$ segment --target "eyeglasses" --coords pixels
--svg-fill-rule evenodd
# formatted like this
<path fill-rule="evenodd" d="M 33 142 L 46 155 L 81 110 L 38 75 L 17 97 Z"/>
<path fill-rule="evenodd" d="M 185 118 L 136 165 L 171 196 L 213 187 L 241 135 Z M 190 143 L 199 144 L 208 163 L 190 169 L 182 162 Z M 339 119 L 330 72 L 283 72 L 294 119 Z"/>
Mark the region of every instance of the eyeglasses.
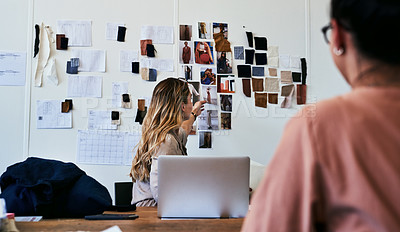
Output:
<path fill-rule="evenodd" d="M 329 44 L 330 43 L 331 33 L 331 29 L 333 28 L 331 23 L 327 24 L 329 25 L 324 26 L 321 30 L 324 36 L 324 38 L 326 42 L 327 43 Z"/>

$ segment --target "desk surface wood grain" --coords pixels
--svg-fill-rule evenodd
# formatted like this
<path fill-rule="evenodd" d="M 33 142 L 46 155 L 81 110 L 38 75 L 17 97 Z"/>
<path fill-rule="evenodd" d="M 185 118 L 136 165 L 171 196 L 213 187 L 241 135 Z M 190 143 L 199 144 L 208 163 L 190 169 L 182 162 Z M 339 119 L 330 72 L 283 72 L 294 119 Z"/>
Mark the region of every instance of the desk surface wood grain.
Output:
<path fill-rule="evenodd" d="M 102 231 L 116 225 L 124 232 L 135 231 L 161 231 L 165 232 L 174 231 L 211 231 L 228 232 L 240 231 L 243 222 L 243 218 L 236 219 L 204 219 L 162 220 L 157 217 L 157 207 L 138 207 L 135 212 L 128 212 L 137 214 L 139 218 L 135 220 L 99 220 L 97 221 L 81 219 L 44 219 L 38 222 L 17 222 L 16 225 L 21 232 L 28 231 L 32 232 L 37 231 Z M 104 212 L 108 214 L 112 212 Z"/>

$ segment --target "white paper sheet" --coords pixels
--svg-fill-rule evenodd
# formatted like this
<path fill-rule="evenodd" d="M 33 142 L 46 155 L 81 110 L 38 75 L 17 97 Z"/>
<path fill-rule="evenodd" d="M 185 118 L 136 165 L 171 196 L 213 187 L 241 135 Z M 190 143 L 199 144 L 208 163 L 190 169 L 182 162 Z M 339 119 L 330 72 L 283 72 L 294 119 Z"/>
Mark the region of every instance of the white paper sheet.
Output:
<path fill-rule="evenodd" d="M 290 59 L 290 68 L 295 69 L 299 69 L 297 70 L 301 69 L 301 61 L 299 56 L 291 56 Z"/>
<path fill-rule="evenodd" d="M 66 113 L 61 113 L 61 108 L 62 100 L 37 100 L 37 129 L 53 129 L 72 128 L 72 112 Z"/>
<path fill-rule="evenodd" d="M 68 39 L 68 46 L 73 47 L 88 47 L 92 46 L 92 32 L 91 21 L 82 21 L 64 20 L 60 20 L 58 21 L 57 22 L 57 33 L 60 34 L 65 34 L 65 35 Z"/>
<path fill-rule="evenodd" d="M 141 138 L 141 133 L 133 133 L 114 131 L 85 131 L 79 130 L 77 138 L 77 162 L 87 164 L 99 164 L 122 165 L 131 165 L 134 152 L 134 148 Z"/>
<path fill-rule="evenodd" d="M 88 116 L 88 129 L 91 130 L 117 130 L 118 128 L 118 126 L 116 125 L 112 125 L 111 120 L 111 111 L 98 111 L 90 110 Z"/>
<path fill-rule="evenodd" d="M 174 60 L 172 59 L 166 59 L 148 58 L 142 58 L 140 61 L 141 68 L 150 68 L 158 70 L 156 71 L 160 71 L 173 72 L 174 70 Z"/>
<path fill-rule="evenodd" d="M 121 95 L 123 94 L 127 94 L 128 92 L 129 83 L 127 82 L 113 82 L 112 85 L 112 103 L 113 107 L 122 107 L 121 100 Z"/>
<path fill-rule="evenodd" d="M 287 69 L 291 68 L 290 67 L 290 55 L 280 55 L 279 58 L 279 64 L 280 68 Z"/>
<path fill-rule="evenodd" d="M 106 62 L 106 52 L 103 50 L 73 50 L 71 56 L 71 58 L 79 58 L 79 64 L 78 71 L 89 72 L 105 72 Z"/>
<path fill-rule="evenodd" d="M 101 98 L 102 96 L 102 77 L 94 76 L 69 76 L 68 79 L 68 87 L 67 96 L 70 97 L 94 97 Z"/>
<path fill-rule="evenodd" d="M 133 51 L 123 50 L 121 51 L 120 52 L 120 71 L 123 72 L 132 72 L 132 62 L 136 62 L 140 60 L 138 60 L 138 56 L 139 52 L 137 51 Z"/>
<path fill-rule="evenodd" d="M 0 51 L 0 85 L 15 86 L 21 86 L 25 85 L 26 63 L 26 52 L 10 52 Z"/>
<path fill-rule="evenodd" d="M 141 29 L 141 40 L 147 39 L 151 39 L 153 44 L 173 44 L 174 42 L 174 28 L 171 26 L 142 26 Z"/>
<path fill-rule="evenodd" d="M 118 27 L 121 26 L 125 26 L 125 24 L 123 23 L 107 23 L 106 28 L 106 40 L 112 40 L 116 41 L 118 36 Z"/>

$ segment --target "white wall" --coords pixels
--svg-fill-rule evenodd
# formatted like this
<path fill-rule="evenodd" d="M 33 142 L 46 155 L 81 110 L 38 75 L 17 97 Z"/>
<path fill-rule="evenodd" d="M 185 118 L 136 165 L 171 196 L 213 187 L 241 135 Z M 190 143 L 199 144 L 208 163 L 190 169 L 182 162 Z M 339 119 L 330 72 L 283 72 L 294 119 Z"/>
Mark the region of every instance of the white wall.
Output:
<path fill-rule="evenodd" d="M 71 162 L 76 162 L 76 137 L 78 129 L 83 130 L 87 128 L 87 109 L 102 110 L 111 109 L 111 82 L 116 81 L 125 81 L 130 83 L 129 90 L 133 97 L 150 96 L 155 84 L 142 81 L 139 76 L 128 73 L 119 73 L 119 51 L 127 49 L 139 50 L 140 25 L 162 25 L 175 26 L 179 24 L 193 24 L 193 36 L 196 36 L 196 23 L 200 21 L 229 23 L 229 41 L 234 45 L 247 45 L 243 26 L 256 35 L 268 37 L 269 45 L 279 45 L 281 54 L 295 55 L 308 58 L 308 94 L 310 101 L 317 101 L 343 93 L 349 89 L 336 70 L 331 60 L 328 48 L 319 29 L 328 22 L 328 0 L 288 0 L 276 1 L 270 0 L 234 1 L 224 0 L 214 1 L 208 0 L 200 2 L 191 0 L 170 0 L 132 1 L 86 0 L 83 7 L 78 7 L 82 1 L 20 0 L 1 0 L 0 5 L 0 50 L 25 51 L 30 55 L 33 45 L 31 33 L 34 24 L 43 22 L 56 30 L 56 19 L 92 19 L 93 45 L 90 49 L 105 49 L 107 53 L 107 72 L 99 75 L 103 77 L 103 99 L 74 98 L 73 129 L 63 130 L 36 130 L 36 99 L 65 99 L 67 87 L 65 69 L 66 60 L 70 58 L 68 51 L 60 51 L 56 53 L 58 73 L 61 80 L 59 86 L 55 86 L 45 80 L 42 88 L 32 87 L 31 92 L 28 81 L 27 87 L 10 87 L 0 86 L 0 103 L 2 113 L 0 117 L 0 145 L 2 149 L 0 165 L 0 171 L 5 171 L 6 167 L 14 163 L 25 159 L 25 155 L 37 156 Z M 190 136 L 187 146 L 190 155 L 248 155 L 253 160 L 267 165 L 279 141 L 286 122 L 300 107 L 289 110 L 269 106 L 266 110 L 254 107 L 254 98 L 245 98 L 241 92 L 241 80 L 237 79 L 237 92 L 234 96 L 234 108 L 232 122 L 232 130 L 214 133 L 212 150 L 198 150 L 198 136 Z M 77 165 L 106 186 L 113 196 L 113 182 L 118 181 L 128 181 L 129 166 Z M 127 24 L 126 43 L 111 42 L 104 39 L 106 22 L 122 22 Z M 133 110 L 123 112 L 121 130 L 125 131 L 141 129 L 134 121 L 136 110 L 136 103 Z M 177 58 L 177 44 L 173 45 L 155 45 L 160 58 Z M 29 58 L 28 63 L 32 62 L 32 68 L 27 71 L 27 80 L 31 82 L 37 61 Z M 178 69 L 173 73 L 159 73 L 158 80 L 178 74 Z M 29 135 L 29 143 L 24 141 L 24 134 Z M 34 2 L 34 9 L 29 8 L 29 2 Z M 194 74 L 198 73 L 199 66 L 195 66 Z M 24 122 L 30 122 L 29 126 L 24 126 Z M 33 120 L 24 120 L 26 116 Z M 25 97 L 29 101 L 25 105 Z M 234 66 L 242 63 L 236 62 Z"/>

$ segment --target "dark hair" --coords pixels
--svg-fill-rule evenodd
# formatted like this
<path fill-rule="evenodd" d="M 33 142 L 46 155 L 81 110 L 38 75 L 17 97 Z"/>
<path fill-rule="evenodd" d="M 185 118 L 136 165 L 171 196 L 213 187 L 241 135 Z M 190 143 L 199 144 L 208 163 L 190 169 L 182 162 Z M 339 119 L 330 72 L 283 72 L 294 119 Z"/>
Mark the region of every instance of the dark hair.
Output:
<path fill-rule="evenodd" d="M 341 26 L 352 34 L 355 44 L 360 53 L 369 58 L 381 61 L 389 64 L 396 65 L 400 64 L 400 30 L 399 26 L 400 20 L 400 0 L 331 0 L 331 18 L 336 19 Z"/>

